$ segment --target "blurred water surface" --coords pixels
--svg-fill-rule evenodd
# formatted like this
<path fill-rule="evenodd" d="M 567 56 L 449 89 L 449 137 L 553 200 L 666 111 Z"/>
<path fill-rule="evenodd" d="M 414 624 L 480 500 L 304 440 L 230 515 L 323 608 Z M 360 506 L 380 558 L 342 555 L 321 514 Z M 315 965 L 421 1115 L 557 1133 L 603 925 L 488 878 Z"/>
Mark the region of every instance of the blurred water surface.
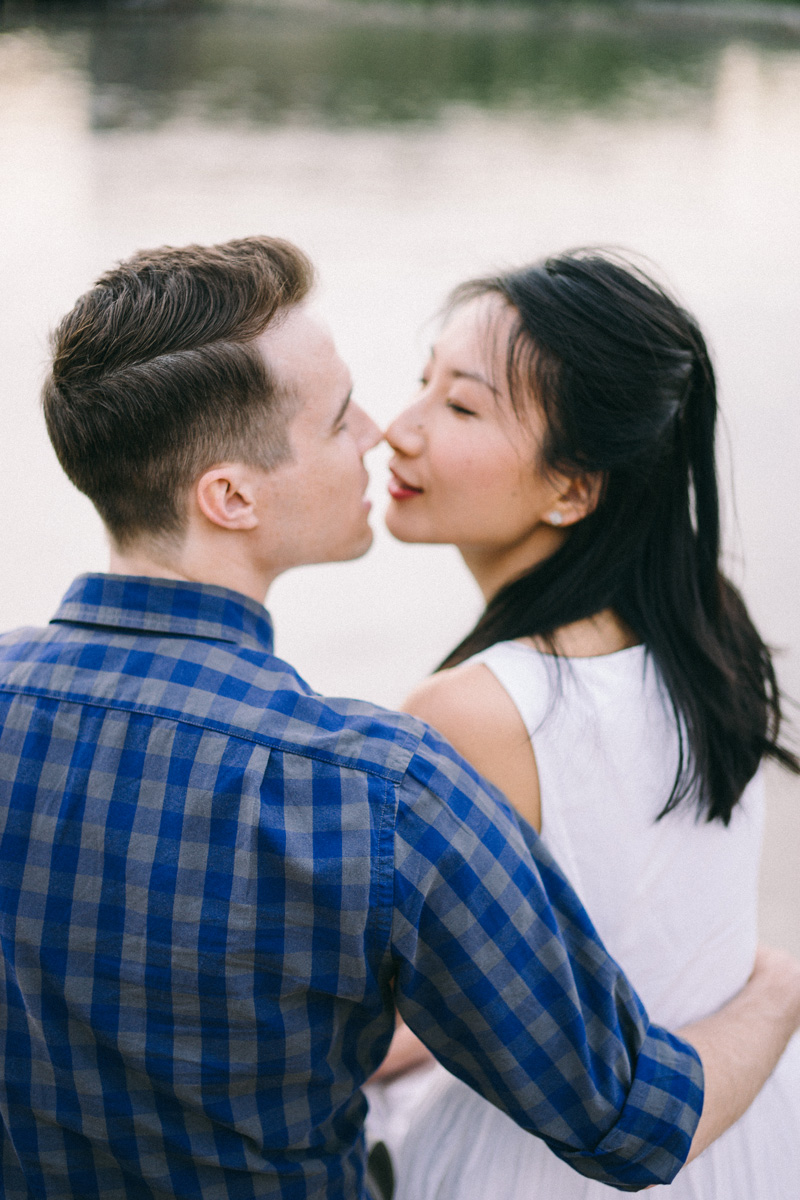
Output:
<path fill-rule="evenodd" d="M 0 327 L 5 503 L 0 626 L 45 621 L 74 573 L 105 566 L 103 537 L 92 509 L 63 479 L 46 441 L 37 403 L 48 328 L 103 268 L 141 246 L 225 239 L 259 231 L 291 237 L 311 252 L 321 271 L 320 300 L 355 375 L 358 399 L 383 422 L 412 394 L 436 311 L 450 286 L 467 276 L 579 244 L 615 244 L 647 255 L 700 318 L 716 352 L 726 430 L 722 450 L 729 566 L 778 657 L 785 688 L 800 697 L 798 418 L 800 275 L 800 9 L 627 5 L 608 8 L 534 4 L 525 9 L 357 2 L 353 0 L 115 5 L 26 4 L 7 0 L 0 19 L 0 260 L 3 318 Z M 280 649 L 320 688 L 396 703 L 464 631 L 479 608 L 475 589 L 451 549 L 398 546 L 378 529 L 373 553 L 357 564 L 308 568 L 279 581 L 270 597 Z M 385 455 L 373 454 L 376 509 L 384 506 Z"/>

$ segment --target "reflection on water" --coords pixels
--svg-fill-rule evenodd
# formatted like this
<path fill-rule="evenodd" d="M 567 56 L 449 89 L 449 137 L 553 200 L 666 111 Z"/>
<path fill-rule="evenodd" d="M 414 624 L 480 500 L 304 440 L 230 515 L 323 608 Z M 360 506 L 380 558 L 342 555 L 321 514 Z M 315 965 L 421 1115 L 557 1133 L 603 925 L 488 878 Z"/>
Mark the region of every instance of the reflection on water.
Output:
<path fill-rule="evenodd" d="M 260 125 L 290 120 L 354 126 L 401 122 L 431 122 L 453 105 L 476 105 L 485 108 L 535 108 L 542 113 L 682 107 L 707 101 L 713 85 L 715 62 L 732 35 L 728 26 L 688 23 L 685 16 L 666 21 L 636 10 L 582 9 L 570 16 L 570 6 L 532 5 L 528 10 L 421 7 L 398 4 L 359 4 L 357 0 L 314 4 L 221 4 L 60 6 L 7 5 L 4 29 L 39 28 L 92 83 L 92 121 L 96 129 L 151 126 L 181 116 L 220 121 L 235 117 Z M 765 51 L 800 44 L 800 9 L 796 23 L 786 19 L 777 30 L 766 24 L 757 31 L 758 41 Z"/>
<path fill-rule="evenodd" d="M 258 230 L 283 233 L 309 248 L 319 263 L 334 323 L 365 400 L 379 421 L 388 421 L 413 386 L 420 353 L 417 332 L 458 278 L 572 245 L 610 241 L 649 254 L 698 311 L 717 349 L 739 499 L 741 535 L 728 543 L 746 563 L 746 589 L 771 642 L 791 649 L 781 667 L 791 691 L 800 693 L 800 577 L 794 548 L 800 540 L 798 505 L 771 511 L 762 484 L 771 477 L 770 498 L 792 493 L 800 436 L 796 413 L 796 329 L 800 282 L 797 200 L 800 185 L 800 14 L 779 29 L 657 18 L 638 9 L 572 10 L 569 5 L 461 9 L 343 0 L 160 5 L 29 5 L 11 0 L 0 23 L 0 257 L 6 313 L 0 325 L 0 393 L 6 438 L 20 451 L 9 493 L 27 497 L 22 521 L 6 523 L 4 561 L 25 562 L 0 592 L 0 626 L 45 617 L 71 570 L 103 557 L 96 519 L 59 476 L 34 407 L 47 327 L 107 263 L 143 245 L 215 240 Z M 319 683 L 392 702 L 439 658 L 471 619 L 476 601 L 457 564 L 442 551 L 408 550 L 382 540 L 370 565 L 292 577 L 276 589 L 276 606 L 296 588 L 336 618 L 339 638 L 311 642 L 289 599 L 283 635 Z M 376 673 L 384 639 L 412 642 L 392 670 Z M 441 562 L 436 592 L 422 604 L 418 576 Z M 28 553 L 28 522 L 50 546 L 42 561 Z M 374 580 L 388 579 L 403 619 L 390 613 Z M 47 480 L 30 498 L 26 490 L 29 473 Z"/>
<path fill-rule="evenodd" d="M 800 692 L 800 616 L 794 601 L 800 578 L 792 547 L 800 538 L 798 506 L 771 515 L 761 487 L 777 453 L 789 488 L 800 443 L 796 416 L 796 314 L 800 299 L 797 199 L 800 184 L 800 7 L 795 28 L 692 24 L 619 10 L 444 8 L 338 0 L 127 6 L 29 5 L 5 4 L 0 31 L 0 256 L 6 314 L 0 326 L 0 393 L 5 435 L 19 450 L 17 487 L 28 505 L 21 523 L 6 524 L 6 561 L 26 561 L 0 592 L 0 626 L 45 617 L 71 570 L 103 556 L 95 517 L 61 479 L 33 408 L 48 325 L 107 263 L 142 245 L 215 240 L 256 230 L 284 233 L 309 248 L 319 263 L 336 329 L 365 400 L 379 421 L 388 421 L 413 386 L 420 352 L 417 332 L 453 283 L 467 275 L 579 243 L 612 242 L 650 254 L 698 310 L 718 350 L 740 504 L 741 536 L 748 594 L 772 643 L 792 648 L 781 667 L 792 691 Z M 440 657 L 472 617 L 476 599 L 456 564 L 441 551 L 410 552 L 382 540 L 371 565 L 309 574 L 278 585 L 276 605 L 296 587 L 341 622 L 334 650 L 322 634 L 314 648 L 288 599 L 284 644 L 306 654 L 316 681 L 392 702 Z M 391 616 L 373 580 L 389 579 L 401 613 L 421 608 L 418 569 L 444 562 L 423 622 Z M 390 672 L 375 673 L 383 639 L 408 636 L 414 644 Z M 28 521 L 51 545 L 42 562 L 28 554 Z M 27 498 L 26 470 L 48 482 Z"/>
<path fill-rule="evenodd" d="M 142 246 L 214 241 L 253 232 L 283 234 L 309 250 L 320 268 L 323 304 L 356 381 L 356 396 L 385 423 L 412 393 L 431 330 L 424 324 L 458 280 L 573 245 L 601 242 L 629 246 L 651 257 L 698 315 L 717 354 L 725 421 L 723 485 L 734 468 L 740 523 L 726 522 L 728 558 L 768 642 L 783 648 L 778 667 L 787 690 L 800 697 L 800 506 L 797 501 L 800 268 L 800 7 L 779 28 L 642 15 L 641 8 L 573 12 L 566 5 L 534 6 L 526 13 L 321 0 L 127 7 L 5 3 L 0 15 L 0 416 L 3 433 L 4 522 L 0 528 L 0 628 L 46 621 L 74 573 L 106 566 L 103 538 L 92 508 L 67 484 L 50 450 L 36 405 L 48 328 L 107 265 Z M 270 593 L 280 650 L 322 689 L 396 704 L 468 628 L 479 602 L 460 562 L 448 547 L 400 547 L 376 523 L 376 549 L 362 562 L 289 572 Z M 788 792 L 785 818 L 775 828 L 775 937 L 800 949 L 800 923 L 788 934 L 778 919 L 798 898 L 780 889 L 797 874 Z M 376 513 L 385 496 L 385 460 L 372 455 Z"/>

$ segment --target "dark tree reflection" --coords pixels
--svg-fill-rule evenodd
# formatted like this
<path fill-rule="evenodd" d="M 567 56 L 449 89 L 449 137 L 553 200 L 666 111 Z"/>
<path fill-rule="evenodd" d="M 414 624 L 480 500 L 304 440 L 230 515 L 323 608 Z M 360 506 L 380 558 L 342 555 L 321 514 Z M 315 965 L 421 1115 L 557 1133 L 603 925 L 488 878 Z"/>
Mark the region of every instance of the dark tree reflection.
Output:
<path fill-rule="evenodd" d="M 91 86 L 95 127 L 151 126 L 187 114 L 209 121 L 237 119 L 260 125 L 296 120 L 340 126 L 435 121 L 454 104 L 493 108 L 522 107 L 549 116 L 580 110 L 637 109 L 702 103 L 709 92 L 718 54 L 734 38 L 756 40 L 765 49 L 800 45 L 800 28 L 732 27 L 726 22 L 687 23 L 679 14 L 668 20 L 638 6 L 616 5 L 573 10 L 568 4 L 532 4 L 517 10 L 485 4 L 452 8 L 435 4 L 361 3 L 357 0 L 299 0 L 295 3 L 200 2 L 67 4 L 12 1 L 0 9 L 0 32 L 34 28 L 55 41 L 87 76 Z M 78 54 L 74 33 L 83 33 Z"/>

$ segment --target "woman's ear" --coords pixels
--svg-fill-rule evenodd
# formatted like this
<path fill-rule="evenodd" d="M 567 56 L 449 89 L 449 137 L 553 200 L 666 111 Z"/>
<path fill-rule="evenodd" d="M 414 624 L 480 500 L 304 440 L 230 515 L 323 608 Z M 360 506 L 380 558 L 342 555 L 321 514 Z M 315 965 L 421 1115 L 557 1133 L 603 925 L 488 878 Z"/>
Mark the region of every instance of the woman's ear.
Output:
<path fill-rule="evenodd" d="M 593 472 L 570 477 L 562 476 L 563 484 L 556 501 L 546 515 L 547 522 L 552 525 L 566 527 L 576 524 L 594 511 L 601 498 L 605 475 L 601 472 Z"/>
<path fill-rule="evenodd" d="M 200 513 L 215 526 L 232 531 L 246 531 L 255 528 L 258 523 L 256 488 L 252 470 L 239 462 L 215 467 L 204 473 L 197 482 L 194 489 L 195 500 Z"/>

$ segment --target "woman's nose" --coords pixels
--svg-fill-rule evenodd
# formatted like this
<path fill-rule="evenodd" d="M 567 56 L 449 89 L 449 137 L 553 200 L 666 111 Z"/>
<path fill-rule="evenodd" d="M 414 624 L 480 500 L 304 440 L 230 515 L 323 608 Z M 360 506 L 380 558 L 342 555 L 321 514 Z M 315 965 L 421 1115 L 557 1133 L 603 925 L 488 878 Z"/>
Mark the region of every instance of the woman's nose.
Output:
<path fill-rule="evenodd" d="M 423 417 L 418 405 L 412 405 L 399 414 L 387 429 L 384 436 L 389 445 L 398 452 L 410 457 L 418 456 L 424 448 L 424 430 Z"/>

